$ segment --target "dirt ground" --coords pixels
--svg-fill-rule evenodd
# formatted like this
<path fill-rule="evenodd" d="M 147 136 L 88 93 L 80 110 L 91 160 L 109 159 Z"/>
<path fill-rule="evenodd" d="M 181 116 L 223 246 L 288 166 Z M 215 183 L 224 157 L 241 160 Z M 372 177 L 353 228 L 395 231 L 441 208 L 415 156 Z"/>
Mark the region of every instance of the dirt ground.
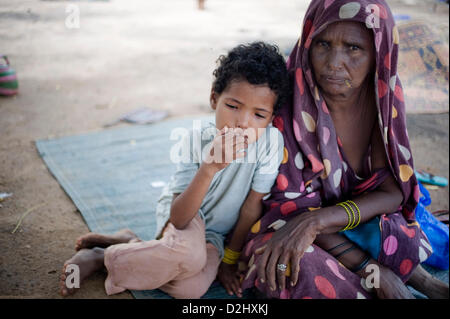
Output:
<path fill-rule="evenodd" d="M 219 55 L 238 43 L 260 39 L 278 44 L 283 51 L 288 52 L 294 44 L 300 32 L 301 23 L 309 1 L 243 0 L 239 1 L 207 0 L 205 12 L 197 10 L 195 1 L 177 0 L 167 1 L 145 0 L 78 1 L 0 0 L 0 53 L 7 54 L 18 75 L 21 93 L 14 97 L 0 99 L 0 192 L 10 192 L 14 195 L 2 202 L 0 210 L 0 298 L 59 298 L 58 281 L 63 262 L 73 255 L 75 239 L 89 230 L 74 204 L 47 169 L 37 152 L 34 144 L 36 140 L 102 130 L 103 125 L 114 120 L 124 113 L 143 106 L 170 111 L 170 117 L 209 113 L 208 97 L 215 61 Z M 408 127 L 416 167 L 449 178 L 449 117 L 447 113 L 435 115 L 408 115 Z M 426 19 L 431 24 L 445 25 L 448 33 L 448 5 L 441 4 L 434 13 L 431 8 L 434 1 L 388 0 L 394 13 L 408 14 L 413 18 Z M 71 298 L 133 298 L 129 291 L 110 297 L 106 296 L 103 284 L 105 274 L 98 274 L 85 282 L 81 290 Z M 449 195 L 447 187 L 431 191 L 433 203 L 430 210 L 449 209 Z M 18 230 L 12 233 L 20 218 L 29 208 L 43 204 L 24 218 Z M 79 10 L 79 28 L 73 28 L 72 13 Z"/>

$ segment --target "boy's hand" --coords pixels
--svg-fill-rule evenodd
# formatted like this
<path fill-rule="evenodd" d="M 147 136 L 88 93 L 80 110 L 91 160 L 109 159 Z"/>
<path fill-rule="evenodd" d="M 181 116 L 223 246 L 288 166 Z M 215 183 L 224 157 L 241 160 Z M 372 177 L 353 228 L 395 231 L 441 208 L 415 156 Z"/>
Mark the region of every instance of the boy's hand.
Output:
<path fill-rule="evenodd" d="M 222 262 L 219 267 L 218 273 L 217 277 L 224 287 L 229 295 L 236 294 L 240 299 L 242 296 L 242 290 L 240 280 L 240 273 L 238 270 L 237 265 L 230 265 Z"/>
<path fill-rule="evenodd" d="M 242 131 L 231 129 L 225 127 L 221 130 L 220 130 L 211 143 L 211 148 L 208 153 L 202 164 L 210 169 L 215 173 L 225 168 L 234 160 L 246 156 L 245 151 L 240 151 L 248 147 L 248 138 L 241 133 Z"/>

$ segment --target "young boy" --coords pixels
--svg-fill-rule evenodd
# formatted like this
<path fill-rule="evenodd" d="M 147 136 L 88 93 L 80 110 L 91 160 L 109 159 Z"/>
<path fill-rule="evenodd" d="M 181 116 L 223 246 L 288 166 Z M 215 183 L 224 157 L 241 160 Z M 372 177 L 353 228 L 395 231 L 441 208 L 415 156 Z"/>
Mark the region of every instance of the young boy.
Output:
<path fill-rule="evenodd" d="M 66 287 L 67 265 L 74 264 L 79 265 L 81 281 L 94 272 L 105 267 L 108 273 L 105 286 L 108 295 L 130 290 L 143 290 L 159 288 L 175 298 L 200 298 L 217 277 L 230 294 L 242 295 L 236 263 L 246 236 L 252 226 L 260 217 L 262 210 L 262 198 L 269 192 L 278 174 L 278 168 L 283 156 L 283 139 L 279 131 L 270 125 L 275 112 L 288 98 L 289 80 L 284 60 L 276 47 L 259 42 L 246 45 L 240 45 L 219 59 L 219 66 L 213 73 L 215 77 L 210 98 L 211 106 L 215 111 L 215 126 L 207 125 L 199 130 L 192 130 L 183 142 L 189 151 L 188 159 L 178 164 L 176 172 L 160 197 L 156 211 L 157 219 L 157 240 L 141 241 L 129 230 L 123 230 L 113 235 L 105 235 L 90 233 L 79 238 L 76 245 L 77 253 L 64 264 L 61 280 L 61 295 L 67 295 L 75 291 Z"/>

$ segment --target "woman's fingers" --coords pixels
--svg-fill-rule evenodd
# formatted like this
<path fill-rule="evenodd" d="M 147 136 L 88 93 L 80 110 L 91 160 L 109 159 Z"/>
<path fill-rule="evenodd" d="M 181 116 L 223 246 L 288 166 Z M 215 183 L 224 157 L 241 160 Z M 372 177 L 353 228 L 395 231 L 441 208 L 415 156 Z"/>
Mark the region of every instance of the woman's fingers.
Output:
<path fill-rule="evenodd" d="M 257 275 L 258 280 L 262 283 L 266 283 L 266 269 L 268 260 L 270 256 L 270 250 L 266 249 L 266 245 L 256 250 L 255 251 L 256 254 L 262 254 L 256 267 Z"/>
<path fill-rule="evenodd" d="M 298 280 L 298 276 L 300 269 L 300 265 L 299 267 L 300 261 L 300 256 L 297 254 L 293 254 L 291 255 L 290 266 L 290 278 L 289 285 L 291 286 L 295 286 Z"/>
<path fill-rule="evenodd" d="M 286 286 L 286 275 L 288 270 L 290 266 L 289 267 L 290 258 L 286 254 L 282 254 L 278 260 L 276 274 L 277 272 L 277 280 L 280 291 L 284 290 Z"/>
<path fill-rule="evenodd" d="M 279 254 L 276 250 L 272 250 L 271 254 L 266 267 L 266 275 L 267 283 L 272 291 L 276 290 L 277 286 L 276 282 L 276 278 L 277 274 L 276 275 L 277 270 L 277 266 L 279 258 Z"/>
<path fill-rule="evenodd" d="M 268 245 L 264 245 L 256 249 L 254 253 L 259 255 L 260 254 L 261 254 L 266 250 L 267 246 Z"/>

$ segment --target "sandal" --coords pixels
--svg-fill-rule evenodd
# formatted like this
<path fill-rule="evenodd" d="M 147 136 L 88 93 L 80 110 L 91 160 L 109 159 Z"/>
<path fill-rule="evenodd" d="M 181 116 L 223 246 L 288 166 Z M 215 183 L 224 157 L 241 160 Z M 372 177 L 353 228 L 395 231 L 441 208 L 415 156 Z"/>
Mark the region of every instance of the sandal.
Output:
<path fill-rule="evenodd" d="M 428 173 L 422 170 L 415 170 L 415 175 L 418 180 L 423 183 L 444 187 L 448 185 L 448 181 L 445 177 L 439 176 L 434 175 L 430 173 Z"/>

